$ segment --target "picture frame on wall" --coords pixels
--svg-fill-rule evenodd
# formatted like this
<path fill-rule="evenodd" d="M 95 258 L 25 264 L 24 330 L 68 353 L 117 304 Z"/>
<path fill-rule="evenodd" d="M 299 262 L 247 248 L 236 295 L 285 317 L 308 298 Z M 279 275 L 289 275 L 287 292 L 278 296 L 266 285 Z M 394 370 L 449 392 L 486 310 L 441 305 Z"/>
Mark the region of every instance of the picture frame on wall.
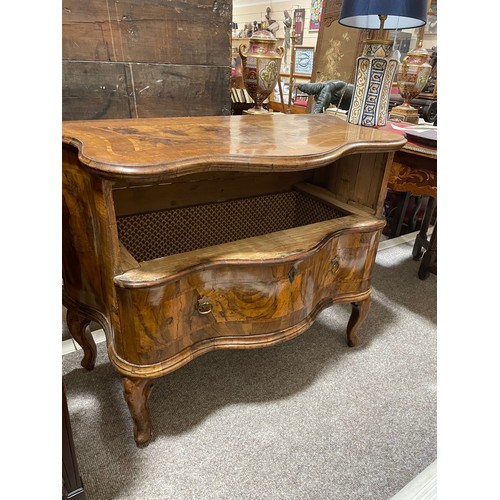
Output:
<path fill-rule="evenodd" d="M 429 0 L 428 6 L 427 17 L 427 22 L 425 26 L 425 34 L 437 34 L 437 0 Z"/>
<path fill-rule="evenodd" d="M 294 75 L 301 76 L 305 76 L 310 77 L 312 74 L 314 58 L 314 47 L 295 47 L 293 56 L 294 64 Z"/>
<path fill-rule="evenodd" d="M 310 17 L 309 31 L 315 31 L 319 30 L 322 8 L 323 0 L 311 0 Z"/>
<path fill-rule="evenodd" d="M 302 45 L 303 41 L 303 37 L 305 18 L 305 9 L 295 9 L 294 12 L 295 39 L 295 45 Z"/>

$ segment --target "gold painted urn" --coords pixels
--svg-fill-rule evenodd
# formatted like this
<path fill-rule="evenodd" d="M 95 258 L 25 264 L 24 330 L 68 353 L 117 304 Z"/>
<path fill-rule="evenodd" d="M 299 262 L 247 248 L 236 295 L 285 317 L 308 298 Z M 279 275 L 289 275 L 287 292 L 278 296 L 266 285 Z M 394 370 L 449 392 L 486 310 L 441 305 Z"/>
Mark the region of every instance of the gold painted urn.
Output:
<path fill-rule="evenodd" d="M 270 31 L 262 30 L 254 33 L 250 39 L 248 49 L 246 44 L 239 45 L 239 53 L 241 57 L 243 69 L 242 74 L 245 87 L 249 94 L 255 102 L 255 106 L 246 111 L 247 114 L 259 114 L 268 113 L 268 111 L 262 107 L 262 104 L 274 90 L 280 74 L 281 61 L 284 53 L 284 48 L 277 45 L 277 39 Z"/>
<path fill-rule="evenodd" d="M 399 66 L 396 78 L 399 92 L 403 99 L 403 104 L 392 108 L 390 115 L 390 119 L 414 123 L 418 123 L 419 119 L 418 111 L 410 105 L 411 100 L 418 96 L 424 88 L 431 73 L 432 67 L 429 63 L 429 54 L 427 50 L 422 47 L 422 39 L 418 40 L 417 47 L 408 53 Z"/>

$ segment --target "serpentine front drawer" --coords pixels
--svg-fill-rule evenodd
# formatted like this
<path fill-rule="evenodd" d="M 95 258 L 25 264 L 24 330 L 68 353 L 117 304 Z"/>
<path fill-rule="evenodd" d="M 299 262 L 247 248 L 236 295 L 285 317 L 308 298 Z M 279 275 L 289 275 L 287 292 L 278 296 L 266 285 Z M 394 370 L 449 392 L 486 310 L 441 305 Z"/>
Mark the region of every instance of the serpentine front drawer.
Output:
<path fill-rule="evenodd" d="M 367 292 L 370 287 L 370 277 L 380 230 L 384 224 L 376 218 L 349 216 L 337 219 L 266 235 L 267 245 L 263 244 L 262 237 L 255 237 L 206 249 L 193 251 L 179 259 L 175 256 L 152 260 L 115 278 L 120 312 L 120 336 L 114 338 L 116 354 L 128 362 L 137 365 L 155 365 L 164 373 L 173 370 L 197 355 L 211 349 L 248 346 L 260 347 L 292 337 L 308 325 L 321 309 L 335 302 Z M 271 246 L 271 241 L 281 242 L 279 248 Z M 191 264 L 186 268 L 182 268 L 182 261 Z M 257 248 L 261 248 L 256 259 Z"/>

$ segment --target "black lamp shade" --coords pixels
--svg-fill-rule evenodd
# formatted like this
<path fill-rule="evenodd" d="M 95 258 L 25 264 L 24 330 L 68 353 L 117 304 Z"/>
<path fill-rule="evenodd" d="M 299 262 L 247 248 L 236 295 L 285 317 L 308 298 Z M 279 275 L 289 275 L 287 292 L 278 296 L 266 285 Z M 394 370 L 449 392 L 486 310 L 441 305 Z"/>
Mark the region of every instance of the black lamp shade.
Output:
<path fill-rule="evenodd" d="M 380 29 L 380 23 L 379 15 L 387 15 L 383 28 L 388 30 L 414 28 L 425 25 L 427 21 L 427 6 L 428 0 L 344 0 L 340 14 L 339 23 L 346 26 L 363 29 Z"/>

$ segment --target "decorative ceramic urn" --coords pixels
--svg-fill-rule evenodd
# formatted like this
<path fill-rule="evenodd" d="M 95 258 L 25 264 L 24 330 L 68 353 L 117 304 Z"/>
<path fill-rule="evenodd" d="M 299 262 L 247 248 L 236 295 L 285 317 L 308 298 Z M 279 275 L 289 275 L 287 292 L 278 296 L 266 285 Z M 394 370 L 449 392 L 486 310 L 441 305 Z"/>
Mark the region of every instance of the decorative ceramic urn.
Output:
<path fill-rule="evenodd" d="M 390 119 L 414 123 L 418 123 L 419 117 L 418 110 L 412 107 L 410 103 L 412 99 L 418 96 L 425 86 L 432 70 L 432 66 L 429 63 L 429 54 L 427 50 L 422 47 L 422 40 L 420 39 L 417 44 L 416 48 L 409 52 L 403 60 L 399 67 L 396 78 L 399 91 L 404 103 L 391 109 L 390 115 Z"/>
<path fill-rule="evenodd" d="M 262 106 L 263 101 L 267 98 L 274 89 L 278 80 L 280 73 L 281 60 L 284 52 L 284 48 L 277 45 L 277 40 L 273 34 L 266 30 L 255 32 L 249 41 L 249 47 L 242 43 L 239 47 L 239 53 L 242 60 L 244 84 L 249 94 L 255 102 L 255 107 L 248 110 L 245 113 L 252 114 L 256 114 L 269 113 Z"/>

